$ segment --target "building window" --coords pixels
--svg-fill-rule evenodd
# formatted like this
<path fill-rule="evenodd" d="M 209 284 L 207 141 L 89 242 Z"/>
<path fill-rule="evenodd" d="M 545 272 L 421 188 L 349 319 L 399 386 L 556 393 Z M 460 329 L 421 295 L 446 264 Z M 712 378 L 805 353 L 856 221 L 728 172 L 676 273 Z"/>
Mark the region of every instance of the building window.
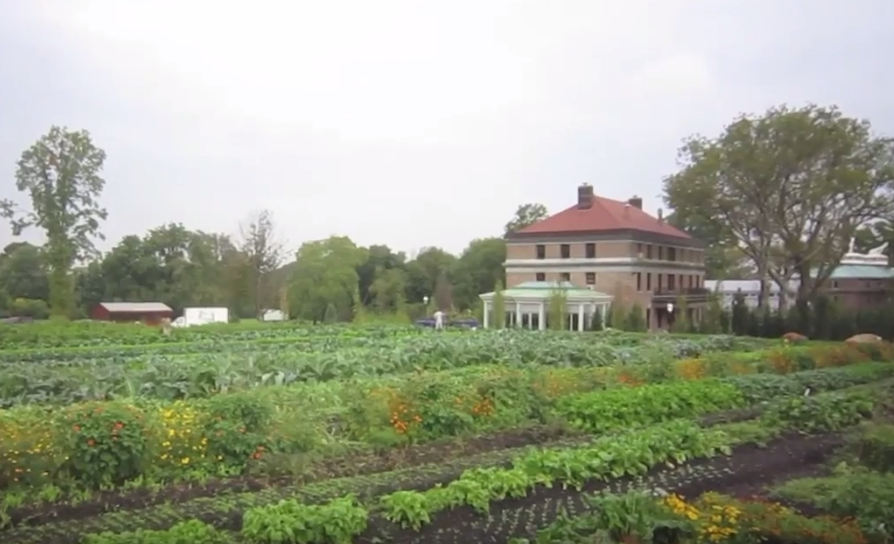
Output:
<path fill-rule="evenodd" d="M 642 278 L 642 275 L 639 271 L 636 274 L 636 290 L 641 292 L 642 288 L 641 282 Z"/>
<path fill-rule="evenodd" d="M 536 258 L 539 259 L 545 259 L 545 245 L 537 245 L 536 248 Z"/>
<path fill-rule="evenodd" d="M 670 291 L 674 291 L 676 286 L 676 276 L 673 274 L 669 274 L 668 277 L 668 290 Z"/>
<path fill-rule="evenodd" d="M 692 275 L 688 276 L 688 286 L 689 288 L 693 288 L 694 287 L 693 282 L 694 284 L 694 276 L 690 276 Z"/>
<path fill-rule="evenodd" d="M 664 247 L 662 246 L 658 246 L 658 260 L 664 260 Z"/>
<path fill-rule="evenodd" d="M 586 284 L 589 285 L 595 285 L 596 281 L 596 274 L 593 272 L 587 272 L 586 275 Z"/>
<path fill-rule="evenodd" d="M 676 248 L 672 247 L 669 247 L 667 251 L 669 261 L 676 261 Z"/>
<path fill-rule="evenodd" d="M 596 258 L 596 248 L 595 243 L 587 243 L 585 247 L 585 255 L 587 259 L 592 259 Z"/>
<path fill-rule="evenodd" d="M 570 273 L 566 272 L 564 272 L 560 274 L 561 281 L 566 282 L 570 282 Z"/>
<path fill-rule="evenodd" d="M 662 290 L 662 274 L 660 273 L 658 274 L 657 275 L 657 288 L 659 291 Z"/>
<path fill-rule="evenodd" d="M 561 244 L 560 248 L 561 256 L 562 259 L 566 259 L 570 258 L 570 245 L 568 244 Z"/>
<path fill-rule="evenodd" d="M 651 245 L 647 245 L 646 248 L 646 258 L 650 260 L 652 259 L 652 252 L 653 246 Z"/>
<path fill-rule="evenodd" d="M 652 282 L 652 273 L 647 273 L 646 276 L 646 290 L 651 292 L 652 286 L 651 287 Z"/>
<path fill-rule="evenodd" d="M 536 281 L 541 282 L 546 281 L 546 277 L 545 273 L 541 273 L 536 273 Z"/>
<path fill-rule="evenodd" d="M 637 246 L 637 253 L 636 257 L 641 258 L 643 257 L 643 245 L 642 243 L 638 243 Z"/>

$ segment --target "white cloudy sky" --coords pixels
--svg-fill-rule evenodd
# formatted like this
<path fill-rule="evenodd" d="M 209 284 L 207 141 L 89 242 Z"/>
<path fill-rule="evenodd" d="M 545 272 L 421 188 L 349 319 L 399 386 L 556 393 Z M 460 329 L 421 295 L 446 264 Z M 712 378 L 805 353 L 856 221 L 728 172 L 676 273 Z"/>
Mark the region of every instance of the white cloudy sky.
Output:
<path fill-rule="evenodd" d="M 0 0 L 0 197 L 14 197 L 14 165 L 19 154 L 53 124 L 89 129 L 108 154 L 104 203 L 109 211 L 105 249 L 122 237 L 168 222 L 182 222 L 191 228 L 231 232 L 252 209 L 271 208 L 290 244 L 343 233 L 361 244 L 386 243 L 403 251 L 433 245 L 459 252 L 471 238 L 498 234 L 519 203 L 540 201 L 555 211 L 573 203 L 577 184 L 590 181 L 598 194 L 621 199 L 638 193 L 652 212 L 659 206 L 660 178 L 673 171 L 680 138 L 694 132 L 715 133 L 739 111 L 758 112 L 776 103 L 837 103 L 850 115 L 870 118 L 881 132 L 894 133 L 894 78 L 890 69 L 894 4 L 891 0 L 414 0 L 216 0 Z M 6 226 L 1 226 L 0 245 L 13 239 Z"/>

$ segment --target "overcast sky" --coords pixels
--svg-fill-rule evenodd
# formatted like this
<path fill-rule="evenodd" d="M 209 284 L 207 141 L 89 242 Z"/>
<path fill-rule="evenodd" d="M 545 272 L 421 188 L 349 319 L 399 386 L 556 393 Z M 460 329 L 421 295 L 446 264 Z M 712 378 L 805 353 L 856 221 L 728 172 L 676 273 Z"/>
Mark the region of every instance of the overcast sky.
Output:
<path fill-rule="evenodd" d="M 759 112 L 774 104 L 836 103 L 849 115 L 870 118 L 879 132 L 894 134 L 894 79 L 889 58 L 894 47 L 894 0 L 449 0 L 244 0 L 0 0 L 0 197 L 24 198 L 14 188 L 15 163 L 20 154 L 53 124 L 89 129 L 106 153 L 106 249 L 123 237 L 172 221 L 208 231 L 233 232 L 251 210 L 270 208 L 290 246 L 338 233 L 362 244 L 383 243 L 405 251 L 433 245 L 459 252 L 472 238 L 499 235 L 519 203 L 540 202 L 555 212 L 574 203 L 578 184 L 589 181 L 599 195 L 622 199 L 639 194 L 653 214 L 660 205 L 661 178 L 674 171 L 679 140 L 695 131 L 714 135 L 739 112 Z M 0 244 L 13 240 L 7 225 L 1 225 Z"/>

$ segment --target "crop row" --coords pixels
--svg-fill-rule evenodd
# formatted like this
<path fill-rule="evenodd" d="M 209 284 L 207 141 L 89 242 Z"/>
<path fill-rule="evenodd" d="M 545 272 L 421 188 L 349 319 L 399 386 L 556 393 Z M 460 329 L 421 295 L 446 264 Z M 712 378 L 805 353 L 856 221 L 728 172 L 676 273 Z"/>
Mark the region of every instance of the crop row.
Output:
<path fill-rule="evenodd" d="M 342 338 L 354 336 L 362 337 L 396 335 L 411 335 L 420 332 L 417 327 L 344 325 L 309 326 L 297 322 L 269 323 L 248 322 L 237 324 L 214 324 L 197 327 L 174 329 L 170 335 L 163 335 L 159 328 L 136 324 L 127 324 L 96 321 L 83 321 L 74 323 L 38 322 L 27 325 L 0 327 L 0 344 L 7 349 L 24 350 L 28 349 L 43 350 L 50 348 L 82 348 L 92 346 L 136 346 L 203 341 L 249 340 L 270 339 L 284 337 L 333 337 Z"/>
<path fill-rule="evenodd" d="M 270 385 L 287 385 L 298 382 L 375 377 L 406 373 L 421 369 L 436 371 L 491 364 L 519 367 L 538 366 L 573 367 L 606 366 L 623 363 L 668 362 L 683 356 L 689 357 L 717 353 L 731 345 L 727 337 L 707 337 L 700 342 L 667 340 L 661 337 L 642 342 L 639 346 L 616 346 L 609 342 L 591 341 L 570 335 L 471 333 L 423 334 L 412 339 L 369 340 L 365 347 L 346 348 L 337 342 L 309 341 L 294 349 L 295 343 L 260 344 L 257 352 L 215 352 L 218 346 L 199 356 L 152 356 L 122 360 L 111 358 L 95 364 L 59 363 L 6 363 L 0 372 L 0 407 L 21 404 L 64 404 L 81 400 L 140 396 L 167 399 L 207 396 L 214 393 Z M 279 349 L 264 351 L 274 345 Z"/>
<path fill-rule="evenodd" d="M 368 449 L 384 449 L 448 437 L 508 429 L 532 423 L 561 420 L 588 432 L 600 432 L 744 406 L 785 394 L 802 394 L 806 387 L 818 392 L 872 381 L 894 374 L 894 364 L 871 364 L 782 375 L 732 376 L 692 381 L 643 366 L 592 369 L 589 375 L 575 369 L 544 374 L 493 368 L 491 373 L 467 382 L 439 374 L 422 374 L 389 387 L 346 387 L 337 412 L 320 406 L 313 413 L 308 404 L 288 406 L 281 398 L 252 391 L 170 403 L 113 401 L 80 403 L 61 409 L 29 406 L 0 412 L 0 433 L 6 437 L 0 445 L 0 483 L 11 487 L 79 489 L 122 485 L 131 480 L 160 481 L 211 474 L 228 475 L 260 470 L 289 456 L 313 454 L 331 457 L 345 443 L 364 443 Z M 866 356 L 860 350 L 848 350 L 853 359 L 834 359 L 835 364 L 855 363 Z M 691 370 L 697 361 L 680 364 Z M 721 367 L 707 363 L 715 371 Z"/>
<path fill-rule="evenodd" d="M 511 544 L 591 544 L 599 534 L 607 535 L 609 542 L 663 542 L 667 543 L 696 541 L 709 543 L 732 542 L 739 544 L 758 544 L 770 541 L 794 543 L 809 542 L 819 544 L 865 544 L 866 536 L 861 528 L 852 520 L 827 516 L 809 517 L 781 504 L 763 500 L 745 500 L 709 492 L 690 502 L 677 495 L 656 496 L 650 493 L 632 491 L 622 494 L 595 494 L 585 499 L 589 511 L 576 516 L 564 515 L 538 532 L 535 539 L 517 539 Z"/>
<path fill-rule="evenodd" d="M 440 333 L 418 330 L 414 332 L 379 332 L 366 335 L 334 336 L 311 330 L 307 334 L 283 335 L 260 339 L 233 337 L 200 339 L 151 345 L 112 346 L 73 348 L 17 350 L 5 346 L 0 353 L 0 364 L 41 362 L 45 364 L 95 366 L 111 361 L 121 362 L 138 361 L 164 356 L 180 358 L 210 353 L 268 353 L 276 356 L 288 351 L 310 353 L 327 351 L 407 349 L 412 347 L 454 355 L 458 352 L 482 353 L 500 359 L 500 347 L 510 347 L 513 352 L 543 354 L 543 343 L 578 365 L 593 354 L 614 355 L 613 359 L 622 360 L 643 347 L 661 347 L 677 357 L 690 357 L 712 351 L 747 350 L 767 345 L 767 341 L 719 335 L 697 337 L 651 336 L 631 333 L 582 335 L 561 332 L 499 331 L 490 330 Z"/>
<path fill-rule="evenodd" d="M 240 520 L 227 526 L 239 529 L 239 540 L 250 543 L 277 543 L 352 542 L 363 534 L 366 541 L 387 535 L 395 537 L 401 532 L 417 532 L 435 524 L 437 515 L 461 508 L 468 508 L 486 518 L 498 502 L 535 496 L 535 490 L 560 486 L 581 490 L 592 481 L 615 481 L 621 478 L 643 476 L 656 467 L 682 465 L 694 459 L 711 457 L 719 453 L 729 454 L 742 439 L 720 428 L 704 429 L 686 420 L 673 420 L 660 426 L 603 437 L 583 446 L 559 450 L 533 449 L 516 458 L 509 467 L 479 468 L 468 470 L 456 480 L 421 491 L 396 491 L 382 495 L 371 501 L 360 501 L 353 495 L 342 496 L 321 504 L 307 504 L 293 498 L 247 508 Z M 84 541 L 93 544 L 114 544 L 126 542 L 179 542 L 188 536 L 197 542 L 226 542 L 230 535 L 197 521 L 190 521 L 166 531 L 93 535 Z M 838 408 L 851 414 L 850 420 L 842 417 L 836 430 L 852 425 L 865 415 L 865 399 L 861 396 L 817 396 L 819 403 L 835 403 Z M 219 520 L 213 511 L 199 516 L 207 522 Z"/>

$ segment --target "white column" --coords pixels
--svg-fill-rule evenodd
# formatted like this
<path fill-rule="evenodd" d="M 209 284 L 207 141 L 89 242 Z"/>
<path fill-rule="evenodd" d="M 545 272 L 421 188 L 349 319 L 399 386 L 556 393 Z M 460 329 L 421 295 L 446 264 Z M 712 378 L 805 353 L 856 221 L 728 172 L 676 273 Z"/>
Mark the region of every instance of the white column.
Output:
<path fill-rule="evenodd" d="M 538 322 L 539 330 L 545 330 L 545 313 L 544 302 L 541 300 L 539 310 L 539 320 Z"/>
<path fill-rule="evenodd" d="M 518 300 L 515 304 L 515 327 L 517 328 L 521 328 L 522 326 L 521 311 L 521 306 Z"/>
<path fill-rule="evenodd" d="M 578 331 L 580 332 L 584 330 L 584 304 L 579 302 L 578 307 Z"/>
<path fill-rule="evenodd" d="M 600 311 L 602 324 L 602 328 L 605 329 L 606 327 L 607 311 L 608 305 L 607 303 L 604 303 L 600 304 Z"/>
<path fill-rule="evenodd" d="M 484 301 L 483 318 L 483 328 L 488 328 L 489 320 L 489 314 L 490 310 L 489 306 L 490 306 L 489 302 L 486 300 Z"/>

